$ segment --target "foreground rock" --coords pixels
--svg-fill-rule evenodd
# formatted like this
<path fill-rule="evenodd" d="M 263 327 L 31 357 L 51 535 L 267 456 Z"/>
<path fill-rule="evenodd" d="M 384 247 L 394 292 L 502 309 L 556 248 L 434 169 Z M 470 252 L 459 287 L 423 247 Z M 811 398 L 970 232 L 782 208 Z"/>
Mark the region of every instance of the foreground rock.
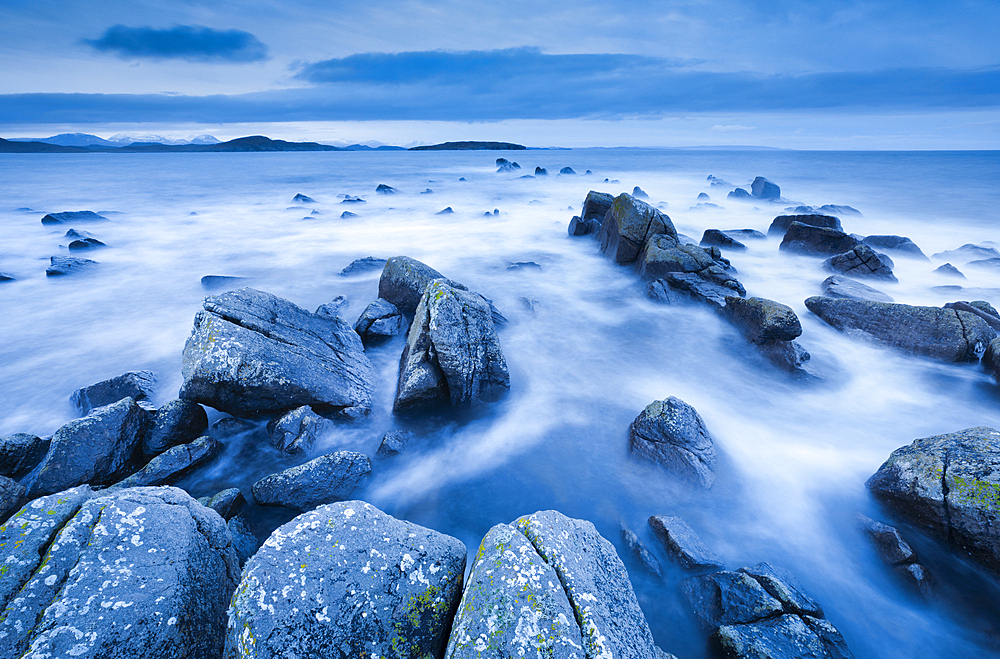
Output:
<path fill-rule="evenodd" d="M 792 221 L 779 246 L 779 250 L 806 254 L 823 255 L 838 255 L 853 249 L 860 243 L 857 239 L 841 231 L 833 229 L 812 226 Z"/>
<path fill-rule="evenodd" d="M 396 306 L 399 311 L 408 315 L 413 315 L 429 283 L 437 279 L 444 279 L 450 286 L 463 291 L 468 291 L 467 287 L 460 283 L 446 278 L 436 270 L 421 262 L 406 256 L 399 256 L 388 259 L 380 277 L 379 286 L 379 298 L 387 301 Z M 488 299 L 480 296 L 488 304 L 495 325 L 502 325 L 507 319 L 498 311 Z"/>
<path fill-rule="evenodd" d="M 651 402 L 629 426 L 630 449 L 633 454 L 662 466 L 685 479 L 704 488 L 710 488 L 715 480 L 716 457 L 713 440 L 700 416 L 694 408 L 678 398 L 670 397 L 666 400 Z"/>
<path fill-rule="evenodd" d="M 317 458 L 303 464 L 266 477 L 253 484 L 252 493 L 255 501 L 260 505 L 282 506 L 302 511 L 306 511 L 321 505 L 348 499 L 357 487 L 368 478 L 371 472 L 371 461 L 366 455 L 348 451 L 338 451 Z"/>
<path fill-rule="evenodd" d="M 377 270 L 381 270 L 384 266 L 387 260 L 370 256 L 360 259 L 356 259 L 342 269 L 340 273 L 343 276 L 349 276 L 358 275 Z M 356 215 L 348 211 L 343 211 L 348 218 Z"/>
<path fill-rule="evenodd" d="M 795 222 L 815 227 L 831 229 L 840 232 L 844 231 L 839 218 L 832 216 L 816 214 L 801 214 L 797 215 L 784 215 L 775 217 L 768 229 L 767 236 L 784 236 L 791 224 Z"/>
<path fill-rule="evenodd" d="M 1000 571 L 1000 504 L 996 493 L 1000 488 L 1000 432 L 990 427 L 976 427 L 957 432 L 918 439 L 911 444 L 895 450 L 867 483 L 872 495 L 896 515 L 927 531 L 962 555 L 968 555 L 994 571 Z"/>
<path fill-rule="evenodd" d="M 71 397 L 71 401 L 76 407 L 81 415 L 87 415 L 92 409 L 117 402 L 129 396 L 137 401 L 150 399 L 153 395 L 155 387 L 155 374 L 150 371 L 134 371 L 76 390 Z"/>
<path fill-rule="evenodd" d="M 877 253 L 865 244 L 860 244 L 845 253 L 833 256 L 824 261 L 824 267 L 828 270 L 849 276 L 879 279 L 892 282 L 898 282 L 892 271 L 893 263 L 888 257 Z"/>
<path fill-rule="evenodd" d="M 917 556 L 910 546 L 902 537 L 896 528 L 875 521 L 859 514 L 859 522 L 863 533 L 867 536 L 880 559 L 903 584 L 925 597 L 930 596 L 933 583 L 930 573 L 918 562 Z"/>
<path fill-rule="evenodd" d="M 193 330 L 184 347 L 182 372 L 184 379 L 179 398 L 202 403 L 236 416 L 281 412 L 308 404 L 321 413 L 354 417 L 367 414 L 371 406 L 371 389 L 374 373 L 357 333 L 341 318 L 316 315 L 271 294 L 248 288 L 204 298 L 204 310 L 196 315 Z"/>
<path fill-rule="evenodd" d="M 820 284 L 824 297 L 846 299 L 859 301 L 864 300 L 890 303 L 894 302 L 892 297 L 876 289 L 841 275 L 831 275 Z"/>
<path fill-rule="evenodd" d="M 208 429 L 208 421 L 206 412 L 199 404 L 178 399 L 170 402 L 158 409 L 153 415 L 151 423 L 144 434 L 142 445 L 143 455 L 148 459 L 160 454 L 171 447 L 189 443 L 202 435 Z"/>
<path fill-rule="evenodd" d="M 726 296 L 745 296 L 745 289 L 734 275 L 729 261 L 723 258 L 718 247 L 704 248 L 695 245 L 681 244 L 669 235 L 656 235 L 648 240 L 639 259 L 638 267 L 640 275 L 652 280 L 648 294 L 651 298 L 669 302 L 673 296 L 672 291 L 681 292 L 694 299 L 720 309 L 724 307 Z"/>
<path fill-rule="evenodd" d="M 50 259 L 50 265 L 46 270 L 46 275 L 50 277 L 84 273 L 92 270 L 99 265 L 98 262 L 88 259 L 74 257 L 52 256 Z"/>
<path fill-rule="evenodd" d="M 145 659 L 152 656 L 173 659 L 215 659 L 221 654 L 226 627 L 225 611 L 240 574 L 226 522 L 182 491 L 171 487 L 123 489 L 110 494 L 94 493 L 84 486 L 34 500 L 0 529 L 0 561 L 8 568 L 0 585 L 0 605 L 5 611 L 0 627 L 0 657 L 84 657 L 96 659 Z"/>
<path fill-rule="evenodd" d="M 333 423 L 317 414 L 308 406 L 302 406 L 270 421 L 266 427 L 271 444 L 280 451 L 291 455 L 301 453 L 310 450 L 319 437 L 323 436 L 332 429 Z"/>
<path fill-rule="evenodd" d="M 810 357 L 808 353 L 793 340 L 802 334 L 801 323 L 794 311 L 786 305 L 764 298 L 752 298 L 746 299 L 733 296 L 726 298 L 725 314 L 749 342 L 758 347 L 764 355 L 779 367 L 790 372 L 797 372 Z"/>
<path fill-rule="evenodd" d="M 677 233 L 669 217 L 648 204 L 625 192 L 615 198 L 602 223 L 598 238 L 602 251 L 616 263 L 627 264 L 634 262 L 639 256 L 646 242 L 654 235 L 663 234 L 670 236 L 676 243 Z"/>
<path fill-rule="evenodd" d="M 376 453 L 376 457 L 382 459 L 395 457 L 401 454 L 413 436 L 412 432 L 402 431 L 390 431 L 384 434 Z"/>
<path fill-rule="evenodd" d="M 477 401 L 492 402 L 503 396 L 509 389 L 509 373 L 494 326 L 489 306 L 480 295 L 453 287 L 443 280 L 433 280 L 426 288 L 415 313 L 401 358 L 397 390 L 393 408 L 397 414 L 443 405 L 466 405 Z"/>
<path fill-rule="evenodd" d="M 246 565 L 230 609 L 224 656 L 228 659 L 259 657 L 441 657 L 448 640 L 449 625 L 459 602 L 466 559 L 465 544 L 452 537 L 392 517 L 361 501 L 329 504 L 298 517 L 276 530 Z"/>
<path fill-rule="evenodd" d="M 717 555 L 708 548 L 694 531 L 682 518 L 674 516 L 651 516 L 648 522 L 654 533 L 669 556 L 684 569 L 697 572 L 712 571 L 723 569 L 724 565 Z"/>
<path fill-rule="evenodd" d="M 380 343 L 405 331 L 407 326 L 405 319 L 396 306 L 386 300 L 379 298 L 368 305 L 356 322 L 354 328 L 366 346 Z"/>
<path fill-rule="evenodd" d="M 48 449 L 49 441 L 27 433 L 18 433 L 10 436 L 0 437 L 0 475 L 11 477 L 21 477 L 41 461 Z"/>
<path fill-rule="evenodd" d="M 4 476 L 0 476 L 0 522 L 5 521 L 13 513 L 18 510 L 24 501 L 26 492 L 25 487 L 11 478 Z"/>
<path fill-rule="evenodd" d="M 868 301 L 861 301 L 817 296 L 808 298 L 805 303 L 810 310 L 834 328 L 853 334 L 863 335 L 878 344 L 898 349 L 909 354 L 925 356 L 943 362 L 969 362 L 978 360 L 996 334 L 984 320 L 973 314 L 957 310 Z"/>
<path fill-rule="evenodd" d="M 139 470 L 116 484 L 115 488 L 164 485 L 173 484 L 192 471 L 210 462 L 222 452 L 222 444 L 210 436 L 204 436 L 192 442 L 175 446 L 155 457 Z"/>
<path fill-rule="evenodd" d="M 767 179 L 759 176 L 753 180 L 751 187 L 751 192 L 753 197 L 764 200 L 780 200 L 780 187 Z"/>

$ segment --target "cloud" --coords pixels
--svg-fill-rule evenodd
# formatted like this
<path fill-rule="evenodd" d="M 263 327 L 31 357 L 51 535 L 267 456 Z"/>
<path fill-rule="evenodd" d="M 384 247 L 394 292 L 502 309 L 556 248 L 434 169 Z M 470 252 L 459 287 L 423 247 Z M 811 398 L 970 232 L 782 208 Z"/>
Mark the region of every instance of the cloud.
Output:
<path fill-rule="evenodd" d="M 755 130 L 757 128 L 753 126 L 735 125 L 714 125 L 709 129 L 714 132 L 738 132 Z"/>
<path fill-rule="evenodd" d="M 168 29 L 158 29 L 150 27 L 129 27 L 122 25 L 116 25 L 107 29 L 100 39 L 84 39 L 84 43 L 101 52 L 110 53 L 126 59 L 140 58 L 153 59 L 183 59 L 197 61 L 253 62 L 268 59 L 267 47 L 252 34 L 239 30 L 218 30 L 200 26 L 178 25 Z"/>

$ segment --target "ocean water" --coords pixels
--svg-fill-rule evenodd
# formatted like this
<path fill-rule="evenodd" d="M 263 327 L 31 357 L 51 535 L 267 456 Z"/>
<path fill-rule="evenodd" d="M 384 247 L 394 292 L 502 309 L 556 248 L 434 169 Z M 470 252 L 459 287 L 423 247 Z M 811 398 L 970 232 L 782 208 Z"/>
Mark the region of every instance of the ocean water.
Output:
<path fill-rule="evenodd" d="M 743 187 L 760 174 L 782 186 L 782 197 L 809 205 L 847 204 L 864 214 L 840 216 L 848 233 L 909 235 L 928 256 L 967 243 L 1000 242 L 1000 155 L 996 152 L 838 152 L 587 149 L 515 152 L 376 152 L 221 154 L 49 154 L 0 156 L 0 269 L 18 280 L 0 285 L 0 433 L 29 432 L 45 436 L 76 416 L 68 398 L 75 389 L 129 370 L 148 369 L 158 374 L 157 405 L 173 399 L 181 384 L 181 351 L 206 291 L 199 282 L 203 275 L 231 275 L 311 310 L 341 294 L 350 301 L 342 315 L 351 323 L 377 294 L 378 271 L 347 278 L 338 273 L 355 258 L 406 254 L 489 297 L 511 321 L 499 334 L 511 375 L 511 393 L 502 402 L 461 413 L 404 422 L 390 413 L 403 337 L 367 351 L 377 371 L 374 412 L 364 423 L 339 426 L 306 456 L 287 459 L 268 445 L 261 420 L 253 430 L 228 439 L 221 459 L 180 483 L 197 497 L 253 481 L 332 449 L 358 450 L 373 456 L 387 429 L 411 429 L 416 436 L 399 459 L 374 462 L 373 478 L 357 495 L 393 515 L 460 537 L 473 553 L 489 527 L 546 508 L 589 520 L 619 548 L 658 644 L 682 659 L 705 656 L 705 640 L 676 590 L 682 575 L 668 564 L 664 582 L 644 574 L 621 546 L 619 524 L 626 523 L 656 550 L 645 520 L 652 514 L 682 515 L 731 569 L 766 561 L 791 570 L 818 601 L 858 657 L 963 657 L 1000 652 L 1000 591 L 995 580 L 906 527 L 901 527 L 940 584 L 938 597 L 921 602 L 892 579 L 857 528 L 856 512 L 890 522 L 868 496 L 864 483 L 893 450 L 921 437 L 982 425 L 1000 427 L 1000 387 L 976 365 L 945 365 L 899 354 L 840 334 L 811 314 L 803 304 L 826 276 L 819 258 L 778 253 L 778 240 L 748 241 L 748 251 L 728 253 L 748 294 L 779 300 L 798 312 L 816 380 L 793 379 L 768 363 L 728 324 L 704 307 L 653 304 L 633 270 L 606 261 L 592 238 L 568 238 L 566 227 L 590 189 L 618 193 L 639 186 L 670 215 L 678 231 L 697 240 L 706 228 L 763 230 L 792 203 L 734 202 L 705 179 L 710 174 Z M 716 485 L 708 492 L 693 489 L 658 468 L 628 458 L 628 425 L 647 404 L 672 395 L 696 407 L 714 437 L 720 458 Z M 937 305 L 960 299 L 1000 302 L 1000 275 L 954 262 L 968 277 L 959 283 L 932 272 L 941 262 L 894 257 L 899 284 L 873 284 L 903 303 Z M 83 255 L 101 262 L 91 275 L 46 278 L 48 257 L 67 253 L 64 233 L 70 227 L 91 232 L 109 247 Z M 39 223 L 42 213 L 86 209 L 103 212 L 109 222 L 48 227 Z M 254 509 L 254 530 L 264 536 L 290 514 Z M 503 155 L 522 164 L 518 175 L 495 174 L 494 158 Z M 519 179 L 537 166 L 548 168 L 548 178 Z M 398 188 L 396 195 L 375 195 L 379 182 Z M 696 207 L 700 191 L 721 208 Z M 541 268 L 507 270 L 520 260 L 536 262 Z M 293 204 L 296 192 L 312 196 L 316 204 Z M 366 204 L 341 203 L 344 194 L 364 196 Z M 958 283 L 964 291 L 942 291 L 933 287 Z M 556 176 L 567 165 L 581 175 Z"/>

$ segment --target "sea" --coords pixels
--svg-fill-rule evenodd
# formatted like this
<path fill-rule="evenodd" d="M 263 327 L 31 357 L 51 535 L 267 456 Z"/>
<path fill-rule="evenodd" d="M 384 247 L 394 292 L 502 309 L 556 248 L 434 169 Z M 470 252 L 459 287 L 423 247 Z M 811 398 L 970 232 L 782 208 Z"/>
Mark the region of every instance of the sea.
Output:
<path fill-rule="evenodd" d="M 985 300 L 1000 307 L 1000 272 L 950 260 L 967 278 L 956 280 L 934 271 L 946 260 L 933 255 L 968 243 L 1000 247 L 1000 152 L 820 152 L 777 150 L 574 149 L 496 152 L 116 153 L 0 155 L 0 269 L 16 279 L 0 285 L 0 436 L 24 431 L 45 437 L 77 416 L 69 398 L 76 389 L 127 371 L 149 369 L 157 374 L 156 405 L 175 399 L 181 384 L 181 352 L 206 294 L 203 275 L 232 276 L 310 310 L 345 295 L 342 316 L 351 324 L 377 295 L 379 270 L 345 277 L 340 271 L 357 258 L 409 255 L 491 299 L 510 322 L 498 332 L 510 373 L 511 393 L 498 403 L 416 419 L 399 419 L 391 413 L 403 336 L 367 350 L 377 374 L 373 414 L 362 422 L 338 425 L 305 456 L 285 457 L 267 442 L 264 419 L 229 439 L 220 458 L 178 483 L 196 497 L 239 486 L 247 497 L 257 479 L 332 450 L 354 450 L 372 456 L 390 429 L 415 433 L 402 456 L 374 461 L 372 479 L 354 494 L 392 515 L 461 538 L 472 557 L 488 528 L 548 508 L 589 521 L 618 548 L 658 645 L 682 659 L 706 657 L 707 643 L 677 585 L 686 576 L 662 553 L 646 522 L 651 515 L 682 516 L 731 570 L 765 561 L 791 571 L 839 629 L 856 657 L 968 657 L 1000 654 L 1000 585 L 978 567 L 878 508 L 864 484 L 894 450 L 920 438 L 982 425 L 1000 428 L 1000 386 L 977 364 L 943 364 L 880 347 L 832 329 L 805 308 L 804 299 L 821 293 L 822 258 L 779 252 L 777 238 L 746 241 L 747 251 L 726 251 L 748 293 L 788 304 L 800 317 L 812 378 L 795 378 L 773 366 L 727 322 L 703 305 L 654 303 L 634 270 L 605 259 L 593 237 L 569 237 L 566 227 L 591 189 L 616 194 L 639 187 L 695 242 L 706 229 L 766 229 L 787 207 L 849 205 L 861 213 L 839 215 L 847 233 L 907 235 L 928 258 L 893 257 L 898 283 L 868 282 L 902 303 L 939 306 L 957 300 Z M 629 455 L 628 426 L 647 404 L 672 396 L 695 406 L 714 440 L 719 459 L 716 484 L 706 492 Z M 937 583 L 935 596 L 924 600 L 897 581 L 859 530 L 858 514 L 897 524 Z M 108 247 L 81 255 L 99 262 L 90 274 L 46 277 L 50 256 L 67 255 L 67 229 L 87 230 Z M 662 580 L 643 571 L 622 542 L 621 525 L 633 529 L 665 564 Z M 781 202 L 728 200 L 726 193 L 761 175 L 781 186 Z M 261 540 L 295 513 L 254 507 L 246 514 Z M 95 210 L 109 221 L 47 226 L 39 221 L 46 212 Z M 498 155 L 520 163 L 520 172 L 497 173 Z M 394 195 L 375 194 L 379 183 L 398 189 Z M 314 202 L 292 201 L 299 192 Z"/>

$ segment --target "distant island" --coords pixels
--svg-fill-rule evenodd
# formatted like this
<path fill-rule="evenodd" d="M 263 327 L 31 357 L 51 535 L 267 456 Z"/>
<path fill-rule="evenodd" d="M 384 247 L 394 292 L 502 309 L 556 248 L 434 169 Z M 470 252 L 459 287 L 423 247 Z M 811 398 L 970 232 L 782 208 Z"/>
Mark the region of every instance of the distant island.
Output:
<path fill-rule="evenodd" d="M 499 142 L 461 141 L 459 142 L 449 142 L 433 145 L 412 147 L 408 150 L 414 151 L 437 150 L 527 150 L 526 146 L 511 143 Z"/>
<path fill-rule="evenodd" d="M 122 146 L 110 146 L 102 144 L 91 144 L 84 146 L 75 146 L 61 145 L 38 141 L 16 141 L 0 138 L 0 153 L 96 153 L 105 152 L 122 153 L 195 152 L 278 152 L 301 151 L 348 151 L 371 150 L 405 150 L 401 147 L 381 146 L 374 148 L 362 145 L 339 147 L 312 142 L 290 142 L 282 140 L 273 140 L 267 137 L 258 135 L 239 138 L 224 142 L 209 144 L 190 144 L 132 143 Z"/>

